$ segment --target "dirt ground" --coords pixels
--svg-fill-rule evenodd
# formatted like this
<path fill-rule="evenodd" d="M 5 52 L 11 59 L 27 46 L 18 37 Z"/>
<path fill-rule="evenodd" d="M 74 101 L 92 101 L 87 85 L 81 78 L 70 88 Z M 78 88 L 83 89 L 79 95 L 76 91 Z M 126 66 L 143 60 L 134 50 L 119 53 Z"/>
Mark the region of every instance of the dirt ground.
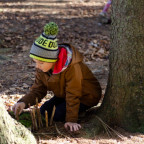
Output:
<path fill-rule="evenodd" d="M 28 91 L 32 84 L 34 80 L 35 68 L 34 64 L 29 57 L 29 51 L 32 44 L 35 39 L 41 34 L 43 30 L 43 26 L 50 21 L 56 22 L 59 26 L 59 33 L 58 35 L 59 43 L 70 43 L 76 47 L 84 56 L 84 61 L 89 67 L 100 82 L 103 90 L 103 94 L 105 93 L 106 85 L 107 85 L 109 57 L 110 41 L 110 25 L 103 25 L 99 23 L 98 16 L 107 0 L 0 0 L 0 95 L 3 99 L 7 109 L 11 106 Z M 118 144 L 144 144 L 144 135 L 137 133 L 135 134 L 129 133 L 119 128 L 116 129 L 123 135 L 123 140 L 116 137 L 109 138 L 105 132 L 99 135 L 92 134 L 94 136 L 90 138 L 86 138 L 85 134 L 82 129 L 78 134 L 72 134 L 65 130 L 62 123 L 57 123 L 45 130 L 45 128 L 34 133 L 37 139 L 39 144 L 71 144 Z M 51 92 L 49 92 L 44 100 L 42 100 L 41 104 L 52 96 Z M 82 126 L 88 124 L 83 122 Z"/>

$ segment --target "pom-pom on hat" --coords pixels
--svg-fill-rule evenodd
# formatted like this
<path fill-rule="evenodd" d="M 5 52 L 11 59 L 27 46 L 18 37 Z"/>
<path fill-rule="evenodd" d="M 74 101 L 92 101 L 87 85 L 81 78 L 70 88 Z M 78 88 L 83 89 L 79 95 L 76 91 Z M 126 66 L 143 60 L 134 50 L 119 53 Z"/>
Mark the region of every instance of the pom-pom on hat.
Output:
<path fill-rule="evenodd" d="M 41 61 L 48 62 L 56 62 L 58 57 L 58 47 L 56 35 L 58 34 L 58 28 L 57 24 L 53 22 L 50 22 L 44 26 L 44 32 L 36 39 L 31 48 L 30 53 L 30 57 Z"/>

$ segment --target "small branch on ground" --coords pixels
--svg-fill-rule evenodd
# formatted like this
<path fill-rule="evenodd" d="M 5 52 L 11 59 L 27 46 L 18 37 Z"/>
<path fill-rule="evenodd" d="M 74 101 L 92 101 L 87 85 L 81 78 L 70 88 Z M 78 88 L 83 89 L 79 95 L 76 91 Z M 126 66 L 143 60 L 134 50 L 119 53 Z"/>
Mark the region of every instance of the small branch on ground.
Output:
<path fill-rule="evenodd" d="M 55 112 L 56 108 L 55 105 L 54 105 L 51 117 L 50 122 L 50 127 L 52 125 L 53 119 Z"/>
<path fill-rule="evenodd" d="M 45 118 L 46 124 L 46 128 L 48 128 L 48 113 L 49 112 L 45 111 Z"/>

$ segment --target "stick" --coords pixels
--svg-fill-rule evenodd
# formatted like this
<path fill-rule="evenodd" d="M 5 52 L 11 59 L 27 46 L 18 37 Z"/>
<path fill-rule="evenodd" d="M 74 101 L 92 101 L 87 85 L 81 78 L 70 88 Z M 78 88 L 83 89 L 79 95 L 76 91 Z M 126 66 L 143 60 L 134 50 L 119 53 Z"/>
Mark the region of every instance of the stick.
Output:
<path fill-rule="evenodd" d="M 33 116 L 32 111 L 30 108 L 30 104 L 28 104 L 29 106 L 30 112 L 32 123 L 32 130 L 36 129 L 34 127 L 34 120 Z"/>
<path fill-rule="evenodd" d="M 56 135 L 58 133 L 41 133 L 43 132 L 37 133 L 38 132 L 32 134 L 39 135 Z"/>
<path fill-rule="evenodd" d="M 64 137 L 68 140 L 70 140 L 70 138 L 62 133 L 61 133 L 56 124 L 55 122 L 55 127 L 58 134 Z M 81 144 L 81 142 L 80 142 L 76 139 L 77 142 Z"/>
<path fill-rule="evenodd" d="M 50 122 L 50 127 L 52 125 L 53 119 L 55 112 L 56 108 L 55 105 L 54 105 L 51 117 Z"/>
<path fill-rule="evenodd" d="M 38 109 L 39 117 L 41 127 L 43 127 L 42 119 L 41 116 L 40 109 Z"/>
<path fill-rule="evenodd" d="M 32 109 L 32 113 L 34 122 L 34 126 L 35 130 L 38 130 L 37 123 L 35 115 L 35 109 Z"/>
<path fill-rule="evenodd" d="M 45 118 L 46 124 L 46 128 L 48 128 L 48 113 L 49 112 L 45 111 Z"/>
<path fill-rule="evenodd" d="M 36 98 L 36 107 L 38 110 L 38 98 Z"/>
<path fill-rule="evenodd" d="M 55 127 L 58 134 L 66 138 L 67 138 L 67 136 L 61 133 L 58 128 L 55 122 Z"/>
<path fill-rule="evenodd" d="M 41 125 L 40 114 L 38 106 L 38 98 L 36 98 L 36 111 L 37 115 L 38 127 L 41 128 Z"/>
<path fill-rule="evenodd" d="M 32 111 L 31 109 L 30 113 L 32 121 L 32 128 L 33 132 L 35 128 L 34 124 L 34 121 Z"/>
<path fill-rule="evenodd" d="M 41 117 L 40 109 L 38 107 L 38 98 L 36 98 L 36 108 L 37 114 L 38 124 L 39 128 L 43 127 L 43 125 Z"/>
<path fill-rule="evenodd" d="M 115 130 L 113 129 L 108 125 L 102 121 L 102 119 L 97 116 L 95 117 L 100 121 L 108 128 L 116 134 L 119 138 L 123 139 L 124 137 L 124 136 Z M 111 133 L 110 132 L 110 134 L 111 134 Z"/>
<path fill-rule="evenodd" d="M 30 112 L 29 110 L 32 122 L 32 131 L 33 129 L 33 120 L 32 113 L 30 107 L 30 102 L 28 105 Z"/>

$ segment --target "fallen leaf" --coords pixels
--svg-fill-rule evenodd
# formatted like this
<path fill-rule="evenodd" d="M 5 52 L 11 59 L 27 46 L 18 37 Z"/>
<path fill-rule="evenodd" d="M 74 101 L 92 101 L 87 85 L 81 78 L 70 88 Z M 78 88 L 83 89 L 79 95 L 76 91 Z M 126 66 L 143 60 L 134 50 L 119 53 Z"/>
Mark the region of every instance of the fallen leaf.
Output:
<path fill-rule="evenodd" d="M 28 46 L 23 46 L 22 49 L 23 52 L 26 51 L 30 50 L 30 47 Z"/>

